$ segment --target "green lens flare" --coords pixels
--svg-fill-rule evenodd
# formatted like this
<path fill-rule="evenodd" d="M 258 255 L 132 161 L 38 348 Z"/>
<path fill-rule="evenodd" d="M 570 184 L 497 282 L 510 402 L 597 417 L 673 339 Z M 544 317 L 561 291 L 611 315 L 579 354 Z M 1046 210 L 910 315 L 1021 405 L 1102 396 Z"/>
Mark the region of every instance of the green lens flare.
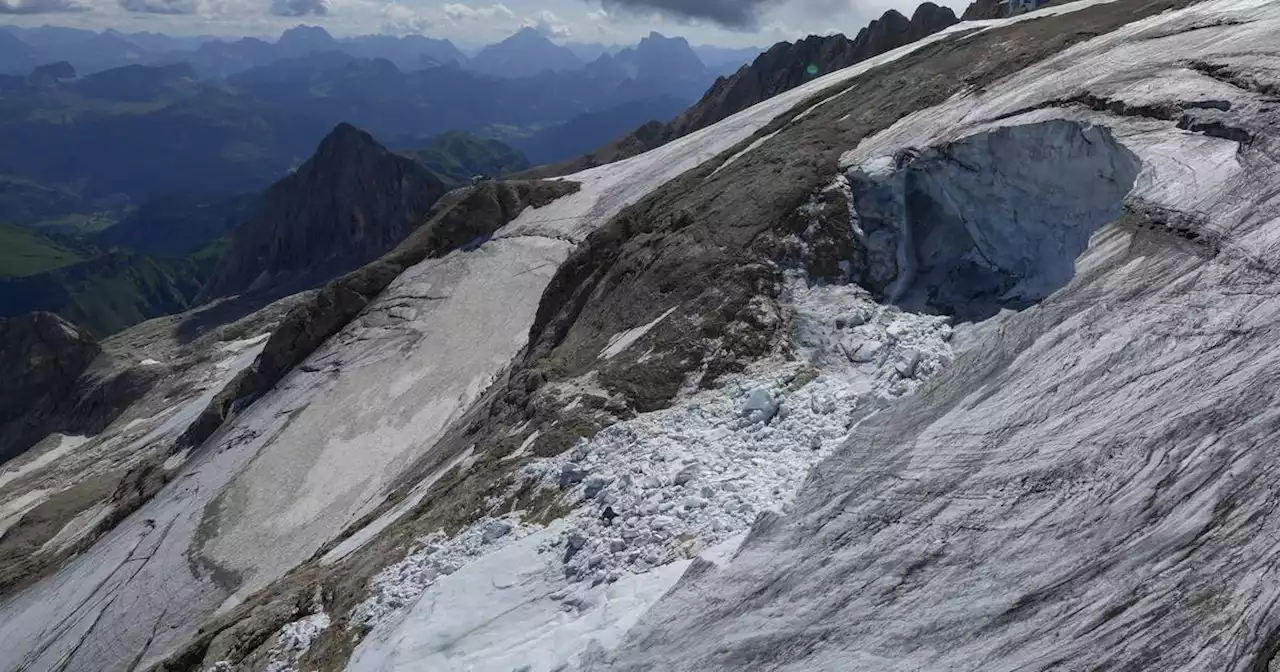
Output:
<path fill-rule="evenodd" d="M 814 64 L 809 64 L 806 68 L 807 73 L 810 75 L 816 75 L 819 70 L 818 66 Z"/>

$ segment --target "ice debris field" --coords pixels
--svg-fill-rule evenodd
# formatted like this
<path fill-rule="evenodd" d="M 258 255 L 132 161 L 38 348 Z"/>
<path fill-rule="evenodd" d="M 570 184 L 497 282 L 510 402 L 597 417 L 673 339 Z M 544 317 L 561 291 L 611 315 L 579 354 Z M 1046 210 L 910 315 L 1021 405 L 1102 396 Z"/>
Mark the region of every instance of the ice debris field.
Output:
<path fill-rule="evenodd" d="M 950 357 L 948 318 L 906 312 L 876 304 L 866 292 L 852 285 L 808 287 L 802 278 L 792 278 L 785 294 L 792 314 L 794 359 L 770 358 L 714 389 L 692 394 L 670 407 L 611 426 L 561 456 L 533 460 L 521 468 L 515 490 L 529 482 L 556 492 L 571 513 L 547 527 L 525 523 L 518 512 L 487 516 L 449 538 L 438 532 L 420 540 L 406 558 L 375 575 L 369 597 L 351 613 L 350 627 L 371 631 L 351 661 L 351 669 L 397 669 L 404 664 L 423 669 L 550 670 L 606 658 L 628 627 L 677 580 L 693 557 L 726 558 L 761 511 L 784 511 L 812 466 L 838 444 L 859 421 L 942 370 Z M 499 507 L 509 493 L 494 493 L 489 505 Z M 295 623 L 281 639 L 295 641 Z"/>

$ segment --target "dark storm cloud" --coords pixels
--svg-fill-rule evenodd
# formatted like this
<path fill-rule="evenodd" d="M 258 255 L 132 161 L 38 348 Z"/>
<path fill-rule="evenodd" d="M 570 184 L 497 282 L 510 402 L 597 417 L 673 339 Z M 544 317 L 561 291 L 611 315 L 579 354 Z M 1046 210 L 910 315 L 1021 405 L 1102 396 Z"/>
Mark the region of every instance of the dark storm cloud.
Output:
<path fill-rule="evenodd" d="M 87 11 L 88 7 L 73 0 L 0 0 L 0 15 L 38 14 L 76 12 Z"/>
<path fill-rule="evenodd" d="M 708 20 L 734 29 L 749 29 L 757 26 L 760 12 L 771 5 L 780 4 L 779 0 L 603 0 L 603 6 L 610 11 L 618 9 L 638 13 L 651 13 L 655 11 L 677 19 Z"/>
<path fill-rule="evenodd" d="M 170 15 L 185 15 L 197 13 L 198 8 L 198 0 L 119 0 L 119 6 L 128 12 Z"/>
<path fill-rule="evenodd" d="M 310 15 L 321 16 L 327 15 L 329 11 L 329 0 L 273 0 L 270 11 L 276 16 L 297 17 Z"/>

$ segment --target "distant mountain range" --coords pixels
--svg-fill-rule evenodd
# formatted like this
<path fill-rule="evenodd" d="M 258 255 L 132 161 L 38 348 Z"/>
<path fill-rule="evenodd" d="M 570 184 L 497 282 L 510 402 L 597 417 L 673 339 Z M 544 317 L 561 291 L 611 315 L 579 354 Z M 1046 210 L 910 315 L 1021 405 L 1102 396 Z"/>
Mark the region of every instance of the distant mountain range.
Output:
<path fill-rule="evenodd" d="M 652 33 L 637 44 L 585 63 L 533 30 L 525 30 L 469 61 L 448 41 L 384 36 L 338 41 L 321 28 L 302 26 L 287 30 L 275 44 L 249 38 L 232 42 L 204 41 L 180 60 L 153 64 L 136 63 L 84 73 L 70 60 L 38 65 L 21 74 L 0 75 L 0 222 L 99 229 L 152 198 L 178 193 L 227 196 L 259 190 L 302 162 L 325 131 L 344 121 L 365 128 L 397 150 L 423 148 L 434 136 L 462 130 L 521 149 L 534 164 L 565 160 L 652 119 L 665 123 L 700 97 L 715 78 L 685 40 Z M 40 49 L 71 54 L 85 45 L 130 44 L 121 33 L 44 28 L 0 31 L 0 47 L 31 53 Z M 526 64 L 556 60 L 566 69 L 543 67 L 526 77 L 488 75 L 471 67 L 511 59 Z M 432 63 L 426 68 L 404 69 L 395 63 Z M 147 43 L 162 46 L 177 44 L 149 35 Z M 137 57 L 139 47 L 130 46 L 127 58 Z"/>
<path fill-rule="evenodd" d="M 0 25 L 0 74 L 27 74 L 34 66 L 64 60 L 83 74 L 134 64 L 154 65 L 181 62 L 190 64 L 201 77 L 222 78 L 260 65 L 335 50 L 358 58 L 385 59 L 404 72 L 455 63 L 486 75 L 510 78 L 535 76 L 544 71 L 561 72 L 583 69 L 603 56 L 614 56 L 635 45 L 556 44 L 531 27 L 482 49 L 471 59 L 447 39 L 437 39 L 419 35 L 397 36 L 383 34 L 336 38 L 320 27 L 301 25 L 284 31 L 276 42 L 255 38 L 174 37 L 148 32 L 127 34 L 110 29 L 102 32 L 50 26 L 31 28 Z M 763 50 L 756 48 L 735 49 L 698 45 L 690 50 L 703 68 L 716 75 L 732 73 Z"/>

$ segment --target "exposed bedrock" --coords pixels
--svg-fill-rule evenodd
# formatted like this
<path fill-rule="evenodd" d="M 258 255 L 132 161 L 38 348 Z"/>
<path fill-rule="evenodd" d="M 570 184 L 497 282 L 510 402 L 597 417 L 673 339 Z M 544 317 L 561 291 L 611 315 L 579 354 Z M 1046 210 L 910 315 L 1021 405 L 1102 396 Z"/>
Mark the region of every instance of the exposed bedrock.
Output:
<path fill-rule="evenodd" d="M 965 321 L 983 320 L 1003 308 L 1020 309 L 1039 301 L 1066 284 L 1074 274 L 1075 259 L 1085 250 L 1093 233 L 1122 215 L 1124 198 L 1133 187 L 1142 162 L 1105 128 L 1075 121 L 1055 120 L 1033 124 L 1000 128 L 923 150 L 899 152 L 892 161 L 882 160 L 851 168 L 846 175 L 852 195 L 851 219 L 864 259 L 853 265 L 855 279 L 882 298 L 910 310 L 949 314 Z"/>

